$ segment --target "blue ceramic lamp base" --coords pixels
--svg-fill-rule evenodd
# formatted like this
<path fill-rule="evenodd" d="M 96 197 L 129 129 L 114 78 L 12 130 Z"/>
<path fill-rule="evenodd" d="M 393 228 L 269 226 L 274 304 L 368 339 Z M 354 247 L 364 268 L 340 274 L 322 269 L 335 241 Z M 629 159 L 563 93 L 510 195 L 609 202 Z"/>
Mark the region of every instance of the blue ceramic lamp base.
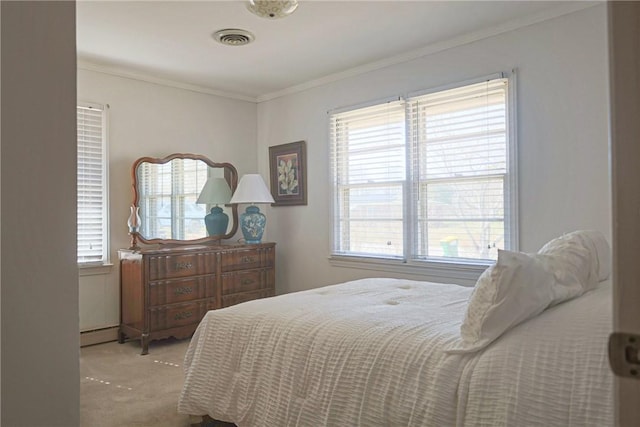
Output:
<path fill-rule="evenodd" d="M 207 230 L 209 236 L 218 236 L 226 234 L 227 229 L 228 225 L 229 219 L 228 215 L 223 212 L 222 208 L 216 206 L 212 208 L 210 213 L 206 215 L 204 219 Z"/>
<path fill-rule="evenodd" d="M 257 206 L 252 205 L 247 207 L 245 212 L 240 217 L 240 223 L 245 242 L 249 244 L 257 244 L 261 242 L 266 222 L 266 218 L 264 214 L 262 214 Z"/>

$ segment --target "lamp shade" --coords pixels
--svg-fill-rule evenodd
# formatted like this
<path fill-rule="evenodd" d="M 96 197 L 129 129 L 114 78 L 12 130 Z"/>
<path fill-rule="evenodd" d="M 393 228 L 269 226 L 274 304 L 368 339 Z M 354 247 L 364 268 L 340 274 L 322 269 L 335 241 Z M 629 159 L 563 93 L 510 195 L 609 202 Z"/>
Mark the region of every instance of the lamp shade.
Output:
<path fill-rule="evenodd" d="M 229 203 L 248 203 L 252 204 L 259 203 L 274 203 L 274 200 L 263 179 L 260 174 L 245 174 L 240 180 L 238 186 Z"/>
<path fill-rule="evenodd" d="M 231 196 L 231 190 L 226 180 L 220 177 L 210 177 L 206 182 L 196 202 L 199 204 L 224 204 L 229 203 Z"/>

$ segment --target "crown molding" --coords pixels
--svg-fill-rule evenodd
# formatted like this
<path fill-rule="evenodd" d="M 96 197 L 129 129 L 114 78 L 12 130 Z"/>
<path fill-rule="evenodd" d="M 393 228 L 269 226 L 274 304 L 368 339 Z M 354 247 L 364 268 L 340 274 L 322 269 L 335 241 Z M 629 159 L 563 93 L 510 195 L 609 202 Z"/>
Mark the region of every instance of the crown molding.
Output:
<path fill-rule="evenodd" d="M 77 61 L 77 68 L 84 70 L 97 72 L 111 75 L 145 82 L 170 87 L 227 98 L 237 100 L 258 103 L 257 98 L 248 96 L 219 90 L 214 88 L 196 85 L 184 82 L 174 80 L 159 78 L 146 73 L 141 73 L 128 68 L 95 63 L 79 58 Z"/>
<path fill-rule="evenodd" d="M 462 35 L 448 40 L 431 44 L 419 49 L 353 68 L 274 92 L 258 96 L 257 99 L 258 103 L 297 93 L 344 79 L 380 69 L 410 61 L 439 52 L 485 39 L 522 28 L 605 3 L 601 1 L 572 1 L 557 7 L 552 10 L 547 10 L 531 16 L 512 20 L 498 25 Z"/>
<path fill-rule="evenodd" d="M 516 19 L 491 27 L 469 33 L 391 57 L 329 75 L 281 90 L 253 97 L 224 91 L 210 87 L 196 85 L 179 81 L 155 77 L 150 74 L 138 72 L 127 68 L 95 63 L 90 61 L 79 58 L 77 62 L 78 69 L 93 71 L 125 78 L 212 95 L 237 100 L 255 103 L 259 103 L 294 94 L 334 82 L 380 69 L 410 61 L 436 53 L 492 37 L 592 7 L 605 4 L 605 1 L 569 1 L 550 10 L 545 10 L 537 14 L 522 18 Z"/>

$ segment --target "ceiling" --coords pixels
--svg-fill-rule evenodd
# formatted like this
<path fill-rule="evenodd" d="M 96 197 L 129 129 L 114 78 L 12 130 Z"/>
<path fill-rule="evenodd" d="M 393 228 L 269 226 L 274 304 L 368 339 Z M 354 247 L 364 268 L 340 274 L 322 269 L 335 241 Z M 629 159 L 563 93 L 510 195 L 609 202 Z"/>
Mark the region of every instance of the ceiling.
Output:
<path fill-rule="evenodd" d="M 244 100 L 257 101 L 269 99 L 325 81 L 355 74 L 399 62 L 590 6 L 595 3 L 544 1 L 301 1 L 297 10 L 289 17 L 273 20 L 261 18 L 249 12 L 244 1 L 104 1 L 79 0 L 77 4 L 77 44 L 79 67 L 179 86 Z M 255 36 L 255 42 L 244 46 L 226 46 L 213 41 L 212 32 L 227 28 L 238 28 L 251 31 Z"/>

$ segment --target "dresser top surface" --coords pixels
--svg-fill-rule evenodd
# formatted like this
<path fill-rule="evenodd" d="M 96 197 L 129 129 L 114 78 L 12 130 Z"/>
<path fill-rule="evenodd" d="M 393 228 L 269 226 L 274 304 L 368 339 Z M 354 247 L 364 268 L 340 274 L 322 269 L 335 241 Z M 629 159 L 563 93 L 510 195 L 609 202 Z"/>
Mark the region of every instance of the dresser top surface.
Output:
<path fill-rule="evenodd" d="M 172 254 L 187 254 L 193 252 L 220 251 L 238 249 L 246 249 L 267 248 L 276 246 L 274 242 L 264 242 L 256 244 L 236 243 L 226 243 L 211 245 L 206 245 L 202 244 L 198 245 L 153 245 L 134 250 L 130 249 L 121 249 L 118 251 L 120 259 L 126 259 L 138 255 Z"/>

